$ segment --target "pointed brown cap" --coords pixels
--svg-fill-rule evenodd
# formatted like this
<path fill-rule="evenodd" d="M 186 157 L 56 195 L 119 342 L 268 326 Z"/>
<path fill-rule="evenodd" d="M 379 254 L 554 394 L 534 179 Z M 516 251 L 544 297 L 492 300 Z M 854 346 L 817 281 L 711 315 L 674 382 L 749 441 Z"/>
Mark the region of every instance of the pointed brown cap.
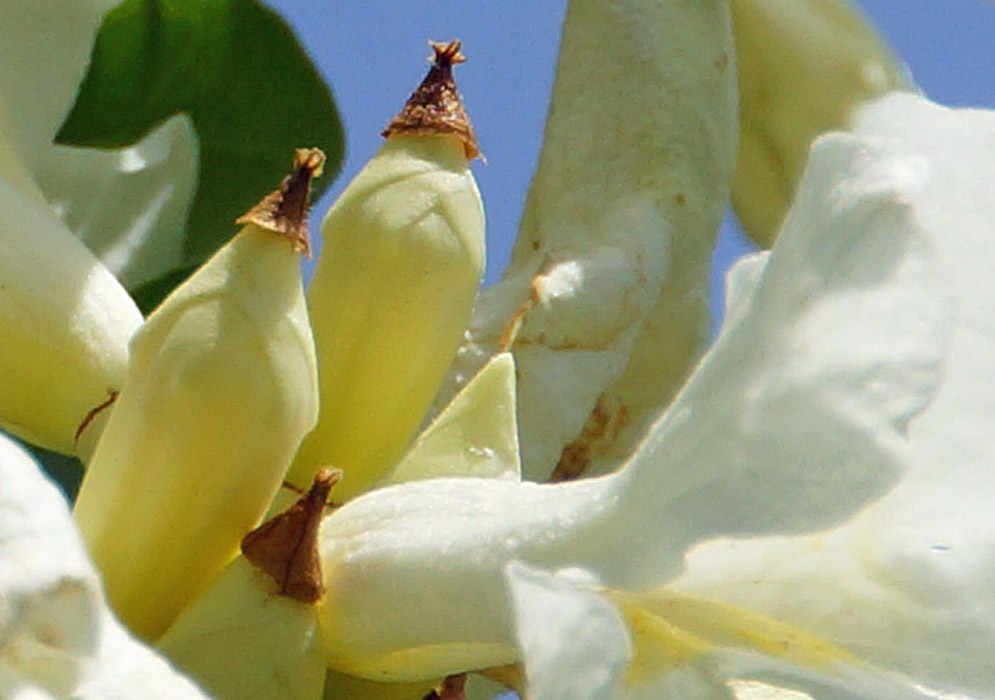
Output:
<path fill-rule="evenodd" d="M 335 469 L 322 469 L 317 472 L 312 487 L 293 506 L 251 531 L 242 539 L 241 550 L 247 560 L 275 580 L 282 594 L 306 603 L 316 603 L 323 594 L 322 577 L 318 544 L 319 525 L 330 490 L 342 478 L 342 471 Z"/>
<path fill-rule="evenodd" d="M 434 51 L 433 64 L 424 80 L 412 94 L 401 111 L 381 134 L 385 137 L 401 133 L 434 135 L 441 134 L 452 134 L 462 141 L 467 161 L 480 156 L 477 140 L 469 118 L 464 107 L 452 74 L 452 66 L 467 60 L 460 51 L 461 43 L 458 39 L 448 43 L 428 42 Z"/>
<path fill-rule="evenodd" d="M 302 148 L 296 149 L 292 172 L 284 178 L 279 187 L 261 201 L 249 211 L 235 221 L 240 224 L 252 224 L 281 235 L 290 240 L 296 250 L 310 257 L 310 238 L 307 221 L 312 179 L 321 175 L 326 156 L 319 148 Z"/>

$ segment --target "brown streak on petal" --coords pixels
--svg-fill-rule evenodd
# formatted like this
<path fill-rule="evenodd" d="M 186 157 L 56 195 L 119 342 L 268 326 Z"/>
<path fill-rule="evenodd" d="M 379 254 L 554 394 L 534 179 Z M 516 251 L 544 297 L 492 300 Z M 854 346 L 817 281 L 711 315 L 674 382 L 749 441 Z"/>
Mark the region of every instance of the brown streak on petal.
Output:
<path fill-rule="evenodd" d="M 326 155 L 318 148 L 302 148 L 296 149 L 292 172 L 284 178 L 279 187 L 268 195 L 249 211 L 235 221 L 240 224 L 252 224 L 280 235 L 290 240 L 296 250 L 310 257 L 310 237 L 308 227 L 308 214 L 312 180 L 322 174 Z"/>
<path fill-rule="evenodd" d="M 76 430 L 73 441 L 78 442 L 84 431 L 100 413 L 111 406 L 118 398 L 119 392 L 115 390 L 109 390 L 107 399 L 90 410 L 86 415 Z"/>
<path fill-rule="evenodd" d="M 592 452 L 603 443 L 611 443 L 630 420 L 628 405 L 616 399 L 612 400 L 602 393 L 579 436 L 563 448 L 561 456 L 548 481 L 553 482 L 573 480 L 582 476 L 589 470 L 592 459 Z"/>
<path fill-rule="evenodd" d="M 342 477 L 342 470 L 321 468 L 315 475 L 313 485 L 294 505 L 247 534 L 241 541 L 242 553 L 248 561 L 271 577 L 279 586 L 282 594 L 306 603 L 315 603 L 322 597 L 323 590 L 318 541 L 319 527 L 329 493 L 333 487 Z"/>
<path fill-rule="evenodd" d="M 465 56 L 460 52 L 461 42 L 457 39 L 448 43 L 428 42 L 434 51 L 433 64 L 424 80 L 412 94 L 400 112 L 382 133 L 386 139 L 395 134 L 411 134 L 428 135 L 451 134 L 462 142 L 467 161 L 481 156 L 475 134 L 452 74 L 452 66 L 465 61 Z"/>

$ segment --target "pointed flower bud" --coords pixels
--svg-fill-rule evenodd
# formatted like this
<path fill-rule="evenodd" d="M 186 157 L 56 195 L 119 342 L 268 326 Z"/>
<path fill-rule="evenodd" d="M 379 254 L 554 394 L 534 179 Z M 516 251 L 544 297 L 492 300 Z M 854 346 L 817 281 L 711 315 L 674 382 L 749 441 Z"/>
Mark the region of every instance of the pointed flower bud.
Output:
<path fill-rule="evenodd" d="M 245 227 L 193 276 L 173 292 L 149 318 L 132 341 L 130 371 L 83 481 L 75 512 L 92 556 L 103 573 L 109 598 L 121 617 L 136 632 L 150 639 L 159 635 L 183 607 L 198 595 L 238 551 L 239 541 L 262 516 L 304 434 L 314 425 L 317 413 L 316 364 L 300 274 L 298 250 L 307 249 L 303 207 L 312 176 L 319 172 L 323 158 L 318 151 L 298 151 L 294 172 L 277 192 L 244 217 Z"/>
<path fill-rule="evenodd" d="M 385 133 L 387 141 L 334 204 L 323 225 L 324 245 L 308 295 L 320 365 L 321 412 L 318 426 L 304 443 L 287 480 L 304 488 L 317 467 L 328 466 L 344 469 L 344 479 L 335 494 L 345 499 L 355 495 L 381 477 L 400 456 L 418 428 L 461 339 L 484 268 L 484 222 L 482 202 L 468 163 L 478 152 L 472 130 L 452 80 L 451 67 L 462 59 L 458 40 L 446 45 L 434 44 L 434 66 Z"/>

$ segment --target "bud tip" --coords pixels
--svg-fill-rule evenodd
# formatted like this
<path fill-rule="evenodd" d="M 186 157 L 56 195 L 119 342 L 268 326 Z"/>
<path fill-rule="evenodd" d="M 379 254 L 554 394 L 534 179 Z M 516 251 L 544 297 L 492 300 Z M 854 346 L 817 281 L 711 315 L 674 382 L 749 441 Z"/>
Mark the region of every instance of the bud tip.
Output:
<path fill-rule="evenodd" d="M 310 257 L 310 237 L 308 227 L 309 204 L 312 179 L 321 175 L 326 156 L 319 148 L 296 148 L 292 172 L 284 178 L 279 187 L 268 195 L 249 211 L 237 219 L 235 223 L 252 224 L 280 235 L 290 240 L 296 250 Z"/>
<path fill-rule="evenodd" d="M 462 142 L 467 160 L 471 160 L 481 155 L 478 146 L 476 136 L 453 77 L 452 67 L 467 60 L 462 53 L 460 40 L 456 39 L 447 43 L 429 41 L 433 50 L 432 65 L 426 77 L 410 97 L 400 112 L 381 134 L 386 138 L 399 133 L 430 135 L 451 134 Z"/>

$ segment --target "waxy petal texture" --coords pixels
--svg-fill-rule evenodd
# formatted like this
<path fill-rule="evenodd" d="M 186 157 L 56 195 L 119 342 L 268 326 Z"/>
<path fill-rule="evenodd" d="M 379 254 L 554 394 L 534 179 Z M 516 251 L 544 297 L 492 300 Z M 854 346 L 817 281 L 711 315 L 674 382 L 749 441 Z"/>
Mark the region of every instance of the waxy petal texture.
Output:
<path fill-rule="evenodd" d="M 783 234 L 753 288 L 743 279 L 743 298 L 710 353 L 628 464 L 611 476 L 552 485 L 472 479 L 438 479 L 394 486 L 365 495 L 332 514 L 324 523 L 323 546 L 327 594 L 321 610 L 330 665 L 342 671 L 403 681 L 444 674 L 455 668 L 477 668 L 510 663 L 518 655 L 500 571 L 512 560 L 553 569 L 579 566 L 592 570 L 607 586 L 653 588 L 680 573 L 686 548 L 714 536 L 812 531 L 839 522 L 886 492 L 901 477 L 904 437 L 908 422 L 931 398 L 946 349 L 946 298 L 940 266 L 910 207 L 928 178 L 922 159 L 876 151 L 872 146 L 841 135 L 816 150 Z"/>
<path fill-rule="evenodd" d="M 909 445 L 902 462 L 907 475 L 888 496 L 843 527 L 816 536 L 738 542 L 725 540 L 701 546 L 690 558 L 690 570 L 680 582 L 682 588 L 746 605 L 819 633 L 874 663 L 905 672 L 927 687 L 982 696 L 995 695 L 995 667 L 991 662 L 991 641 L 995 636 L 995 526 L 991 514 L 995 508 L 995 445 L 990 437 L 995 411 L 991 350 L 995 341 L 995 300 L 991 282 L 995 264 L 995 215 L 990 194 L 995 177 L 995 113 L 945 109 L 913 95 L 893 94 L 864 108 L 853 137 L 835 137 L 820 147 L 830 150 L 847 139 L 883 162 L 898 157 L 919 159 L 926 181 L 909 205 L 945 265 L 947 292 L 954 298 L 943 307 L 952 322 L 948 335 L 950 348 L 938 397 L 908 426 Z"/>

